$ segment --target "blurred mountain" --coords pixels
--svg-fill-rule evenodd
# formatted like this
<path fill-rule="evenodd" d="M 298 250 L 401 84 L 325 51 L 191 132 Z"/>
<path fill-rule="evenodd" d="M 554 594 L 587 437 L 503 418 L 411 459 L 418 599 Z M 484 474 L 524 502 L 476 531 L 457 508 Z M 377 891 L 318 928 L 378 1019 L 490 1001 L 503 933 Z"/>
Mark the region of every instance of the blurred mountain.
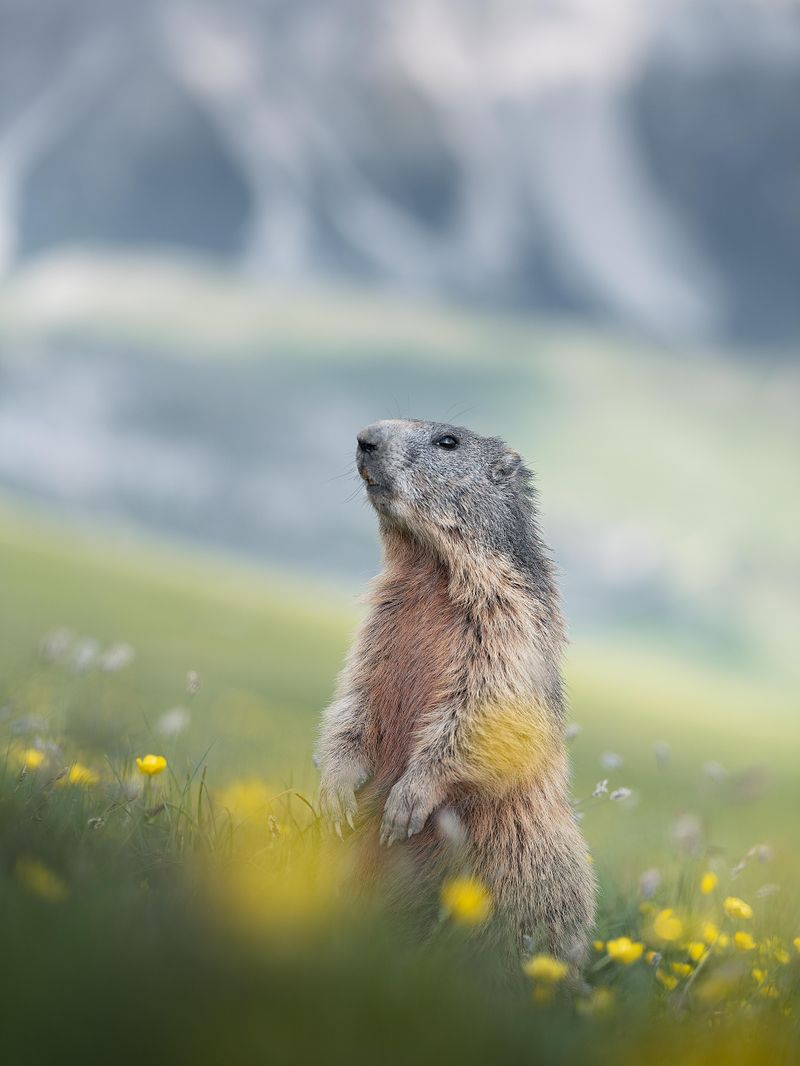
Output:
<path fill-rule="evenodd" d="M 257 0 L 73 0 L 69 5 L 0 0 L 0 271 L 63 245 L 166 247 L 215 257 L 258 276 L 284 280 L 358 279 L 485 303 L 616 318 L 665 337 L 693 336 L 784 342 L 800 334 L 800 14 L 792 0 L 607 0 L 601 4 L 578 0 Z"/>

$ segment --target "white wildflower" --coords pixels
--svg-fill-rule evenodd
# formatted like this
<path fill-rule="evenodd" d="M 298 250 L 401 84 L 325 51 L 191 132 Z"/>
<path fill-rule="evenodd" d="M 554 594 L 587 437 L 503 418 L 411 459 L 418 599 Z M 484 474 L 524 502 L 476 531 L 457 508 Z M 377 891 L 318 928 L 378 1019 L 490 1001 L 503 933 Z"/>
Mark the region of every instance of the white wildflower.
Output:
<path fill-rule="evenodd" d="M 177 706 L 163 713 L 156 723 L 155 727 L 157 732 L 166 737 L 173 737 L 178 735 L 184 731 L 190 724 L 191 718 L 190 712 L 185 708 L 181 706 Z"/>
<path fill-rule="evenodd" d="M 623 758 L 619 754 L 608 751 L 601 754 L 600 762 L 603 768 L 610 771 L 620 769 L 623 765 Z"/>
<path fill-rule="evenodd" d="M 121 642 L 111 646 L 99 656 L 98 663 L 100 669 L 107 672 L 115 672 L 125 667 L 131 663 L 135 656 L 134 650 L 130 644 Z"/>
<path fill-rule="evenodd" d="M 599 796 L 608 792 L 608 779 L 603 779 L 596 784 L 593 790 L 592 795 L 593 799 Z"/>
<path fill-rule="evenodd" d="M 662 883 L 662 876 L 659 868 L 651 867 L 644 871 L 641 875 L 639 881 L 639 893 L 642 898 L 649 899 L 653 897 Z"/>
<path fill-rule="evenodd" d="M 570 742 L 576 738 L 581 733 L 582 727 L 577 723 L 570 723 L 565 727 L 564 736 L 566 741 Z"/>
<path fill-rule="evenodd" d="M 188 670 L 186 677 L 186 693 L 191 696 L 196 695 L 200 687 L 200 681 L 199 674 L 194 670 Z"/>

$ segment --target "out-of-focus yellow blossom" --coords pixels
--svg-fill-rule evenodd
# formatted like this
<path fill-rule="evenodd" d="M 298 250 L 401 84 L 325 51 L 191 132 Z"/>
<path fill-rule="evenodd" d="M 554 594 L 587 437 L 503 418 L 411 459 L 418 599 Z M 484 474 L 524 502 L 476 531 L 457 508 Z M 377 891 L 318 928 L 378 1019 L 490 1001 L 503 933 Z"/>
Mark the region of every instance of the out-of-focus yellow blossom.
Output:
<path fill-rule="evenodd" d="M 595 951 L 600 952 L 604 951 L 605 946 L 604 941 L 600 940 L 595 940 L 593 943 L 593 947 Z"/>
<path fill-rule="evenodd" d="M 34 748 L 30 748 L 21 753 L 20 757 L 20 761 L 26 770 L 35 770 L 41 765 L 45 758 L 44 753 Z"/>
<path fill-rule="evenodd" d="M 731 940 L 730 936 L 726 933 L 720 933 L 714 944 L 715 950 L 721 951 L 729 947 Z"/>
<path fill-rule="evenodd" d="M 15 864 L 15 874 L 19 882 L 29 891 L 33 894 L 48 902 L 58 902 L 67 896 L 67 887 L 65 883 L 58 875 L 39 860 L 26 856 L 21 856 Z"/>
<path fill-rule="evenodd" d="M 645 955 L 645 959 L 648 964 L 652 964 L 661 959 L 661 955 L 653 950 L 648 950 Z"/>
<path fill-rule="evenodd" d="M 456 921 L 465 925 L 477 925 L 486 921 L 492 912 L 492 903 L 490 894 L 482 883 L 475 878 L 461 877 L 446 881 L 441 890 L 441 902 L 446 913 Z"/>
<path fill-rule="evenodd" d="M 677 917 L 672 909 L 668 908 L 659 912 L 654 921 L 653 928 L 656 936 L 660 939 L 666 941 L 674 941 L 680 938 L 683 933 L 683 924 L 680 918 Z"/>
<path fill-rule="evenodd" d="M 689 957 L 696 962 L 704 955 L 707 949 L 706 943 L 702 941 L 693 941 L 688 943 L 687 950 Z"/>
<path fill-rule="evenodd" d="M 793 945 L 798 953 L 800 953 L 800 937 L 795 937 L 793 940 Z"/>
<path fill-rule="evenodd" d="M 689 963 L 677 962 L 672 962 L 671 966 L 674 973 L 680 977 L 687 977 L 691 974 L 693 969 Z"/>
<path fill-rule="evenodd" d="M 644 948 L 642 943 L 632 941 L 630 938 L 622 936 L 613 940 L 609 940 L 606 947 L 608 955 L 615 961 L 625 965 L 629 965 L 638 960 L 642 955 Z"/>
<path fill-rule="evenodd" d="M 742 931 L 737 931 L 734 935 L 734 942 L 736 949 L 743 952 L 747 952 L 755 949 L 756 943 L 750 933 Z"/>
<path fill-rule="evenodd" d="M 762 969 L 758 968 L 753 968 L 752 975 L 755 981 L 760 984 L 765 980 L 766 976 L 766 971 Z"/>
<path fill-rule="evenodd" d="M 525 974 L 537 981 L 550 984 L 557 983 L 564 979 L 568 972 L 567 964 L 547 954 L 537 954 L 526 961 L 523 966 Z"/>
<path fill-rule="evenodd" d="M 711 894 L 716 888 L 719 882 L 718 876 L 712 871 L 708 871 L 703 874 L 700 883 L 700 890 L 702 894 L 707 895 Z"/>
<path fill-rule="evenodd" d="M 534 986 L 532 997 L 534 1002 L 540 1005 L 548 1004 L 553 1001 L 554 993 L 553 986 L 545 984 L 538 984 Z"/>
<path fill-rule="evenodd" d="M 753 914 L 752 907 L 740 898 L 731 896 L 724 900 L 723 906 L 728 916 L 737 919 L 750 919 Z"/>
<path fill-rule="evenodd" d="M 147 776 L 153 776 L 161 773 L 167 768 L 167 761 L 165 757 L 158 755 L 148 754 L 143 757 L 136 757 L 136 763 L 140 772 Z"/>
<path fill-rule="evenodd" d="M 99 779 L 98 774 L 81 763 L 76 762 L 72 765 L 66 778 L 67 783 L 77 786 L 90 787 L 98 783 Z"/>
<path fill-rule="evenodd" d="M 598 1017 L 607 1016 L 613 1010 L 614 1002 L 614 991 L 608 987 L 602 986 L 594 989 L 588 998 L 577 1001 L 577 1009 L 580 1014 L 587 1016 Z"/>
<path fill-rule="evenodd" d="M 655 909 L 653 903 L 647 900 L 639 901 L 638 908 L 640 913 L 645 915 L 651 913 Z"/>
<path fill-rule="evenodd" d="M 771 955 L 779 965 L 787 965 L 791 960 L 789 953 L 777 937 L 772 936 L 766 939 L 762 945 L 762 955 Z"/>
<path fill-rule="evenodd" d="M 674 976 L 661 969 L 657 969 L 655 974 L 656 978 L 661 985 L 669 991 L 674 990 L 678 984 L 678 979 Z"/>
<path fill-rule="evenodd" d="M 708 921 L 703 924 L 702 931 L 702 937 L 705 942 L 710 945 L 715 943 L 719 936 L 719 930 L 715 923 Z"/>
<path fill-rule="evenodd" d="M 760 986 L 758 990 L 759 995 L 766 998 L 778 998 L 780 993 L 774 984 L 767 984 L 765 983 Z"/>

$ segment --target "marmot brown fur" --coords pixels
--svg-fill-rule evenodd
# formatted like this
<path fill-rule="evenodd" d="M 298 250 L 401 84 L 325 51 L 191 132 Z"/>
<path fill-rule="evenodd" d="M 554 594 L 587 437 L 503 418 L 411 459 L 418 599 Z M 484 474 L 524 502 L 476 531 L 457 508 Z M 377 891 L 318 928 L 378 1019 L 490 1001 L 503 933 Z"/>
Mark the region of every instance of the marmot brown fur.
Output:
<path fill-rule="evenodd" d="M 379 519 L 386 564 L 371 594 L 371 610 L 354 641 L 333 704 L 324 712 L 317 754 L 321 775 L 321 811 L 339 833 L 348 823 L 362 842 L 362 877 L 378 873 L 386 864 L 377 858 L 395 844 L 418 886 L 445 876 L 452 863 L 454 837 L 464 841 L 457 860 L 490 889 L 496 916 L 520 947 L 529 939 L 540 948 L 577 963 L 584 955 L 594 917 L 595 883 L 586 847 L 570 805 L 568 764 L 563 737 L 565 705 L 560 664 L 565 635 L 552 568 L 538 530 L 531 476 L 519 456 L 496 438 L 484 438 L 461 427 L 413 420 L 377 421 L 358 434 L 357 465 Z"/>

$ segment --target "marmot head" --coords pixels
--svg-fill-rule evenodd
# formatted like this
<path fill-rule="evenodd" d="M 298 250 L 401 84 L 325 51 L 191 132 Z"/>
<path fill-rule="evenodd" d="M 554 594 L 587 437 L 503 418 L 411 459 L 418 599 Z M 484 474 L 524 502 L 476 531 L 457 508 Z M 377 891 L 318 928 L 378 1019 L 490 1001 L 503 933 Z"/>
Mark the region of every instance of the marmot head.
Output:
<path fill-rule="evenodd" d="M 487 550 L 502 550 L 514 556 L 527 553 L 533 528 L 533 496 L 530 474 L 519 455 L 497 438 L 486 438 L 461 426 L 413 420 L 387 420 L 374 423 L 358 433 L 357 470 L 366 483 L 368 496 L 386 528 L 404 530 L 422 540 L 434 543 L 444 537 Z"/>

